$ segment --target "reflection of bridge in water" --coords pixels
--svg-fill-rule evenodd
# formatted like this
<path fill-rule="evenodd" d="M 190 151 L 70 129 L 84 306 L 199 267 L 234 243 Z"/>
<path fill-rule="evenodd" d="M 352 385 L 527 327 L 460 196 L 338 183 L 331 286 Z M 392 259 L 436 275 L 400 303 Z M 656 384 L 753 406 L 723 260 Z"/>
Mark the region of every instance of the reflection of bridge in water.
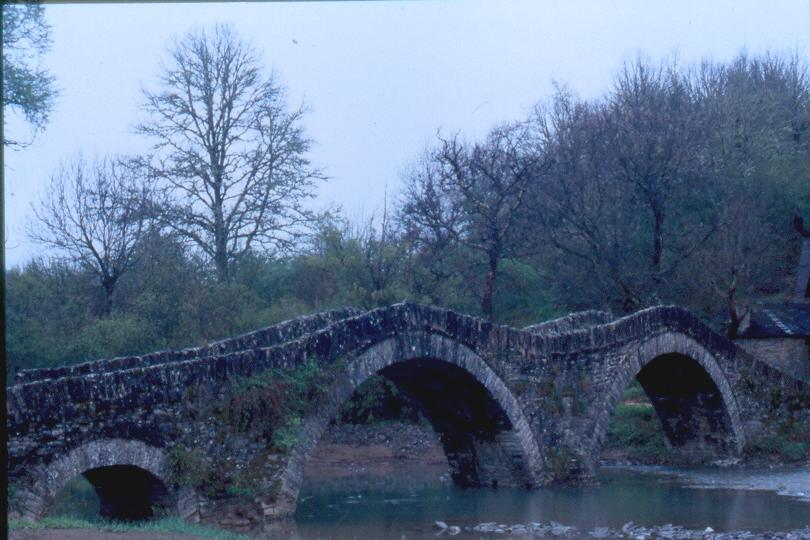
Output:
<path fill-rule="evenodd" d="M 23 371 L 8 392 L 9 478 L 14 487 L 11 512 L 28 517 L 42 516 L 55 492 L 80 473 L 86 475 L 101 497 L 103 516 L 145 518 L 156 504 L 177 508 L 182 517 L 235 526 L 291 515 L 295 510 L 306 461 L 338 409 L 367 378 L 380 373 L 421 404 L 426 417 L 440 435 L 455 483 L 469 486 L 536 485 L 591 476 L 611 417 L 627 385 L 637 378 L 654 405 L 670 447 L 686 461 L 701 462 L 740 454 L 750 442 L 773 435 L 783 421 L 809 421 L 810 387 L 758 361 L 679 307 L 654 307 L 614 321 L 602 312 L 585 312 L 521 330 L 496 325 L 446 310 L 405 303 L 366 312 L 338 310 L 301 318 L 201 348 L 92 362 L 64 368 Z M 235 428 L 239 420 L 219 413 L 219 406 L 244 391 L 243 378 L 271 369 L 292 370 L 314 359 L 319 363 L 323 385 L 309 396 L 306 409 L 283 449 L 269 443 L 267 431 Z M 214 495 L 202 484 L 216 481 L 224 488 Z M 273 403 L 258 403 L 266 411 Z"/>

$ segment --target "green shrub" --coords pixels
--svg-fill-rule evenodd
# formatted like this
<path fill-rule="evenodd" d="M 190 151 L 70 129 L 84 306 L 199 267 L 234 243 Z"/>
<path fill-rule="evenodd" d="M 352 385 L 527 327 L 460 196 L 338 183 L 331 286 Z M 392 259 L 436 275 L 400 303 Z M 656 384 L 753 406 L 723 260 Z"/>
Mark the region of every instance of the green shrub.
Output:
<path fill-rule="evenodd" d="M 652 405 L 648 403 L 621 403 L 617 406 L 608 429 L 605 447 L 626 450 L 630 459 L 635 461 L 654 462 L 660 462 L 666 458 L 667 452 L 665 441 L 665 436 L 662 431 L 658 417 Z"/>

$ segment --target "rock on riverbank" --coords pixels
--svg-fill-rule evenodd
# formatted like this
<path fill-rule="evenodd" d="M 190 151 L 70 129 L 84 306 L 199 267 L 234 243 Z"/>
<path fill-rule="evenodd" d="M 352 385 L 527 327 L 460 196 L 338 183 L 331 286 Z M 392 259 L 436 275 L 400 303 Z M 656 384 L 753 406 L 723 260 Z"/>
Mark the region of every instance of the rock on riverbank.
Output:
<path fill-rule="evenodd" d="M 648 527 L 629 522 L 620 528 L 599 527 L 588 530 L 553 522 L 542 523 L 536 522 L 525 524 L 516 524 L 510 525 L 491 522 L 461 528 L 439 522 L 446 527 L 440 529 L 439 534 L 455 535 L 459 532 L 493 538 L 531 537 L 536 538 L 592 538 L 596 539 L 665 540 L 810 540 L 810 526 L 800 529 L 782 532 L 755 532 L 744 530 L 738 531 L 716 532 L 710 526 L 703 529 L 690 529 L 670 524 Z"/>

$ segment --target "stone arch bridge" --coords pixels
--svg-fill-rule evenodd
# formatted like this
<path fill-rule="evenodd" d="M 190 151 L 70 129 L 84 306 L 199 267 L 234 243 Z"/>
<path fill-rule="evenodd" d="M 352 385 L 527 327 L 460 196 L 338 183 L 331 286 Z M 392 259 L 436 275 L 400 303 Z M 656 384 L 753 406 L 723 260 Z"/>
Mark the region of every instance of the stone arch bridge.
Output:
<path fill-rule="evenodd" d="M 612 414 L 630 381 L 638 380 L 655 406 L 671 450 L 692 461 L 708 461 L 738 455 L 788 422 L 809 422 L 810 386 L 759 362 L 680 307 L 653 307 L 614 321 L 603 312 L 583 312 L 519 330 L 437 308 L 404 303 L 367 312 L 345 309 L 304 317 L 199 348 L 91 362 L 70 367 L 21 371 L 7 394 L 8 470 L 11 514 L 31 518 L 44 514 L 54 494 L 74 477 L 83 473 L 100 494 L 103 516 L 122 518 L 148 517 L 157 508 L 191 519 L 229 526 L 251 526 L 294 514 L 305 463 L 340 406 L 370 375 L 382 374 L 417 401 L 441 438 L 455 482 L 468 486 L 536 485 L 591 477 Z M 277 386 L 294 375 L 305 383 Z"/>

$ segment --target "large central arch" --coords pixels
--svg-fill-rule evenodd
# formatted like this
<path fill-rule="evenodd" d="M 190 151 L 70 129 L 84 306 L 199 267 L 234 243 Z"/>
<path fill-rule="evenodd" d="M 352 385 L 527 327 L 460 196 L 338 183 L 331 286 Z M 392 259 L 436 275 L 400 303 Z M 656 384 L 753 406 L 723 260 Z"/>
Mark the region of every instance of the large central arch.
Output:
<path fill-rule="evenodd" d="M 545 459 L 540 450 L 521 407 L 514 396 L 501 379 L 479 355 L 464 345 L 441 335 L 422 331 L 414 331 L 397 334 L 373 345 L 348 361 L 345 367 L 339 371 L 325 398 L 316 409 L 303 423 L 298 443 L 292 450 L 282 475 L 274 515 L 287 516 L 294 514 L 303 478 L 304 467 L 329 423 L 336 415 L 340 407 L 365 380 L 377 373 L 407 362 L 413 362 L 413 370 L 429 370 L 439 364 L 449 365 L 464 372 L 464 376 L 474 380 L 499 408 L 508 421 L 508 431 L 498 435 L 497 439 L 509 439 L 506 443 L 517 455 L 511 456 L 524 476 L 519 483 L 531 486 L 542 482 Z M 501 444 L 503 440 L 495 440 L 493 444 Z M 448 452 L 447 441 L 444 450 Z"/>
<path fill-rule="evenodd" d="M 636 378 L 650 399 L 661 422 L 669 447 L 682 453 L 682 457 L 697 461 L 740 454 L 745 443 L 745 436 L 739 408 L 730 384 L 716 358 L 702 345 L 688 336 L 680 333 L 663 333 L 626 349 L 617 369 L 610 374 L 612 382 L 603 398 L 593 430 L 591 456 L 598 456 L 604 444 L 611 417 L 622 399 L 625 389 Z"/>

